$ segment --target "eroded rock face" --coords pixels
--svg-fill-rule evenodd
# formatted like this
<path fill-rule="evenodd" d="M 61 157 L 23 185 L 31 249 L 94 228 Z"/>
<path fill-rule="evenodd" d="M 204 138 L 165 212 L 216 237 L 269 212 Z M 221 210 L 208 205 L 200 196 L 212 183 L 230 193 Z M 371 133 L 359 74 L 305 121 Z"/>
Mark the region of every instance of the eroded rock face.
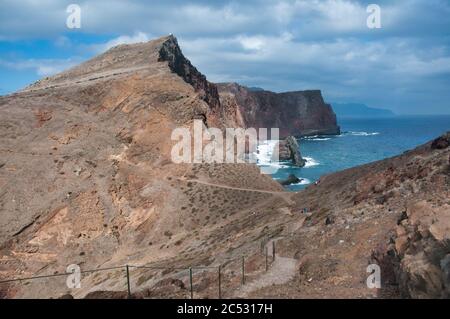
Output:
<path fill-rule="evenodd" d="M 294 166 L 301 167 L 305 166 L 306 162 L 301 155 L 300 148 L 297 141 L 295 137 L 290 136 L 283 140 L 278 143 L 278 148 L 276 147 L 275 151 L 275 155 L 278 155 L 278 158 L 281 161 L 291 161 Z M 278 149 L 278 154 L 276 152 Z"/>
<path fill-rule="evenodd" d="M 407 218 L 402 220 L 396 231 L 397 237 L 395 243 L 396 249 L 401 261 L 399 268 L 399 282 L 401 291 L 408 297 L 417 298 L 450 298 L 450 282 L 449 278 L 450 264 L 450 206 L 446 205 L 434 208 L 432 204 L 425 201 L 419 201 L 409 206 L 407 210 Z"/>
<path fill-rule="evenodd" d="M 183 54 L 175 37 L 169 36 L 167 40 L 162 44 L 159 53 L 159 61 L 167 61 L 171 70 L 182 78 L 188 83 L 192 85 L 197 92 L 199 92 L 201 98 L 207 102 L 210 107 L 214 109 L 218 109 L 220 105 L 218 91 L 216 85 L 207 81 L 206 77 L 195 68 L 191 63 Z"/>
<path fill-rule="evenodd" d="M 442 136 L 438 138 L 433 141 L 431 147 L 434 149 L 444 149 L 450 146 L 450 133 L 446 133 L 448 134 Z"/>
<path fill-rule="evenodd" d="M 301 178 L 300 180 L 296 175 L 292 174 L 290 174 L 286 180 L 284 180 L 280 181 L 280 184 L 284 186 L 286 186 L 294 184 L 301 182 Z"/>
<path fill-rule="evenodd" d="M 222 105 L 224 109 L 231 113 L 236 113 L 238 119 L 243 127 L 265 128 L 280 128 L 280 138 L 291 136 L 298 137 L 312 135 L 331 135 L 340 134 L 340 129 L 337 123 L 336 116 L 330 105 L 325 103 L 319 90 L 300 91 L 281 93 L 276 93 L 268 91 L 252 91 L 245 87 L 234 83 L 223 83 L 217 84 Z"/>

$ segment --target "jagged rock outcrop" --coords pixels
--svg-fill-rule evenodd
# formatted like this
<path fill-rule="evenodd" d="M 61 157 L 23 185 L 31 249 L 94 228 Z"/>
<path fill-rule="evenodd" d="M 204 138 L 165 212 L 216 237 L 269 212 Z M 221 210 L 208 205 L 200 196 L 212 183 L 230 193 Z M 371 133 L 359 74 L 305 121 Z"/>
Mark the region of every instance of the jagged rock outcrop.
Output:
<path fill-rule="evenodd" d="M 215 84 L 208 82 L 205 76 L 199 72 L 183 54 L 178 44 L 177 39 L 173 36 L 169 36 L 167 40 L 163 42 L 159 51 L 159 61 L 167 61 L 170 69 L 181 77 L 188 83 L 192 85 L 197 92 L 199 92 L 201 98 L 213 109 L 218 109 L 220 105 L 219 97 L 217 88 Z"/>
<path fill-rule="evenodd" d="M 448 133 L 434 140 L 433 141 L 431 145 L 432 148 L 435 149 L 444 149 L 450 146 L 450 133 Z"/>
<path fill-rule="evenodd" d="M 401 291 L 405 297 L 416 298 L 450 298 L 450 205 L 444 205 L 440 207 L 433 207 L 433 205 L 424 201 L 419 201 L 410 205 L 406 211 L 406 218 L 402 219 L 397 227 L 396 232 L 395 248 L 400 260 L 398 268 L 398 280 Z"/>
<path fill-rule="evenodd" d="M 302 181 L 303 180 L 299 178 L 294 174 L 289 174 L 288 178 L 284 180 L 280 181 L 280 184 L 284 186 L 286 186 L 298 183 Z"/>
<path fill-rule="evenodd" d="M 174 85 L 172 89 L 170 83 L 160 83 L 168 89 L 164 94 L 157 97 L 161 102 L 172 101 L 177 101 L 181 104 L 187 101 L 191 102 L 195 99 L 199 99 L 205 102 L 204 104 L 196 102 L 188 107 L 165 110 L 162 112 L 169 112 L 171 116 L 175 117 L 181 122 L 185 122 L 194 118 L 204 120 L 205 124 L 219 127 L 223 127 L 224 120 L 218 117 L 220 103 L 216 85 L 207 81 L 206 77 L 196 69 L 183 54 L 175 37 L 173 35 L 144 43 L 117 45 L 104 53 L 68 70 L 51 77 L 42 79 L 24 89 L 21 93 L 29 93 L 44 89 L 67 90 L 66 96 L 79 94 L 85 106 L 92 108 L 98 107 L 104 102 L 109 105 L 116 103 L 128 104 L 136 102 L 125 97 L 126 93 L 124 89 L 127 84 L 123 82 L 119 87 L 116 81 L 132 75 L 128 90 L 135 90 L 133 86 L 145 75 L 151 74 L 155 77 L 159 72 L 163 73 L 170 71 L 179 76 L 185 83 L 193 88 L 195 94 L 182 96 Z M 150 96 L 155 95 L 150 91 L 144 94 Z M 137 89 L 142 87 L 144 83 L 138 83 Z"/>
<path fill-rule="evenodd" d="M 434 201 L 419 199 L 410 203 L 398 223 L 395 234 L 395 250 L 399 259 L 397 270 L 399 286 L 403 296 L 413 298 L 450 298 L 450 203 L 441 203 L 437 205 Z M 441 152 L 450 149 L 450 131 L 428 144 L 431 150 L 437 150 Z M 418 177 L 422 179 L 433 171 L 431 165 L 421 165 Z M 444 157 L 440 164 L 444 166 L 441 172 L 449 176 L 450 172 L 450 155 L 447 161 Z M 439 192 L 440 181 L 435 178 L 436 192 Z"/>
<path fill-rule="evenodd" d="M 291 161 L 294 166 L 301 167 L 305 166 L 306 160 L 302 158 L 299 146 L 296 137 L 290 136 L 285 139 L 279 142 L 277 147 L 275 147 L 274 159 L 277 159 L 277 155 L 279 161 Z"/>
<path fill-rule="evenodd" d="M 235 83 L 221 83 L 216 85 L 218 86 L 220 98 L 222 106 L 226 113 L 231 114 L 235 114 L 236 123 L 243 127 L 266 128 L 278 127 L 280 130 L 280 137 L 284 138 L 291 135 L 297 137 L 311 135 L 331 135 L 340 134 L 340 129 L 337 123 L 336 117 L 330 105 L 325 103 L 319 90 L 289 92 L 283 93 L 277 93 L 261 90 L 254 91 Z"/>

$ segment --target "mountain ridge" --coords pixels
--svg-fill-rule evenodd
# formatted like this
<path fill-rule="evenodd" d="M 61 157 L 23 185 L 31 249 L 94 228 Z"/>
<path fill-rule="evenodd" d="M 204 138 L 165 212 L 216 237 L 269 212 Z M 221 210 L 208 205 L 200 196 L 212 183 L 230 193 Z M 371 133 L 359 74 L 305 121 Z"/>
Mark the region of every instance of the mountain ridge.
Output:
<path fill-rule="evenodd" d="M 336 114 L 340 118 L 378 118 L 393 117 L 397 115 L 390 110 L 386 109 L 377 108 L 369 107 L 367 105 L 360 103 L 335 103 L 331 103 Z"/>

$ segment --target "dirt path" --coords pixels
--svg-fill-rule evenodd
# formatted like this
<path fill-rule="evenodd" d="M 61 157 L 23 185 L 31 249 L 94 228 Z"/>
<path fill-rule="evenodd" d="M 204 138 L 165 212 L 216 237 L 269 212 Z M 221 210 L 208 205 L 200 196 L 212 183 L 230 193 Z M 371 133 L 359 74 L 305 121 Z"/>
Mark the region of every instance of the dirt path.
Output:
<path fill-rule="evenodd" d="M 275 260 L 267 272 L 263 274 L 258 278 L 240 288 L 236 291 L 235 298 L 243 298 L 247 297 L 252 292 L 265 287 L 275 285 L 283 284 L 288 282 L 295 276 L 297 265 L 297 260 L 291 258 L 276 256 Z"/>
<path fill-rule="evenodd" d="M 234 187 L 226 185 L 221 184 L 217 184 L 199 180 L 189 179 L 179 179 L 179 180 L 187 182 L 191 182 L 206 185 L 208 186 L 221 188 L 235 190 L 254 192 L 270 194 L 278 196 L 282 198 L 290 205 L 294 204 L 295 202 L 291 200 L 292 195 L 295 194 L 294 192 L 278 191 L 261 190 L 257 189 L 253 189 Z"/>
<path fill-rule="evenodd" d="M 18 92 L 19 93 L 33 92 L 41 90 L 52 89 L 70 86 L 89 83 L 93 81 L 100 80 L 104 80 L 132 73 L 138 71 L 144 70 L 150 68 L 147 66 L 143 66 L 139 67 L 135 67 L 114 69 L 105 72 L 97 72 L 92 74 L 88 74 L 88 76 L 83 76 L 76 78 L 73 80 L 63 80 L 46 85 L 34 87 L 35 83 L 25 88 Z"/>

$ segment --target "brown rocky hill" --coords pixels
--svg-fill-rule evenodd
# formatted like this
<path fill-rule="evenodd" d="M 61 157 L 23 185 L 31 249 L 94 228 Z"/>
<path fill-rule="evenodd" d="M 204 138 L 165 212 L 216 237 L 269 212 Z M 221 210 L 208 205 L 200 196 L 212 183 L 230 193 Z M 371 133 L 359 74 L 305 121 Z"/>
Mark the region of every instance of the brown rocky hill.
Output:
<path fill-rule="evenodd" d="M 280 127 L 280 137 L 295 136 L 297 137 L 311 135 L 333 135 L 340 134 L 340 129 L 337 123 L 336 116 L 330 105 L 325 103 L 319 90 L 278 93 L 262 90 L 251 90 L 244 86 L 234 83 L 220 83 L 218 86 L 220 98 L 224 110 L 234 118 L 238 119 L 238 125 L 244 127 L 265 128 Z"/>
<path fill-rule="evenodd" d="M 131 264 L 154 264 L 208 265 L 216 261 L 212 250 L 219 254 L 229 249 L 228 237 L 254 231 L 239 222 L 255 206 L 270 199 L 283 200 L 277 192 L 282 190 L 280 185 L 261 173 L 255 165 L 238 164 L 224 165 L 174 165 L 171 160 L 171 130 L 181 126 L 190 127 L 194 119 L 201 118 L 209 127 L 223 124 L 215 111 L 219 106 L 217 89 L 204 78 L 181 53 L 175 38 L 170 36 L 146 43 L 118 46 L 79 66 L 52 77 L 41 80 L 20 92 L 0 98 L 0 279 L 23 277 L 64 272 L 69 264 L 79 264 L 84 269 Z M 49 280 L 43 284 L 0 287 L 8 297 L 56 296 L 67 290 L 61 282 Z M 93 280 L 86 279 L 88 283 L 78 294 L 82 296 L 94 288 Z M 108 281 L 106 277 L 95 280 L 96 285 Z M 206 183 L 216 183 L 221 187 L 211 187 Z M 116 289 L 122 289 L 122 283 L 116 283 Z M 246 187 L 262 191 L 245 191 Z"/>

